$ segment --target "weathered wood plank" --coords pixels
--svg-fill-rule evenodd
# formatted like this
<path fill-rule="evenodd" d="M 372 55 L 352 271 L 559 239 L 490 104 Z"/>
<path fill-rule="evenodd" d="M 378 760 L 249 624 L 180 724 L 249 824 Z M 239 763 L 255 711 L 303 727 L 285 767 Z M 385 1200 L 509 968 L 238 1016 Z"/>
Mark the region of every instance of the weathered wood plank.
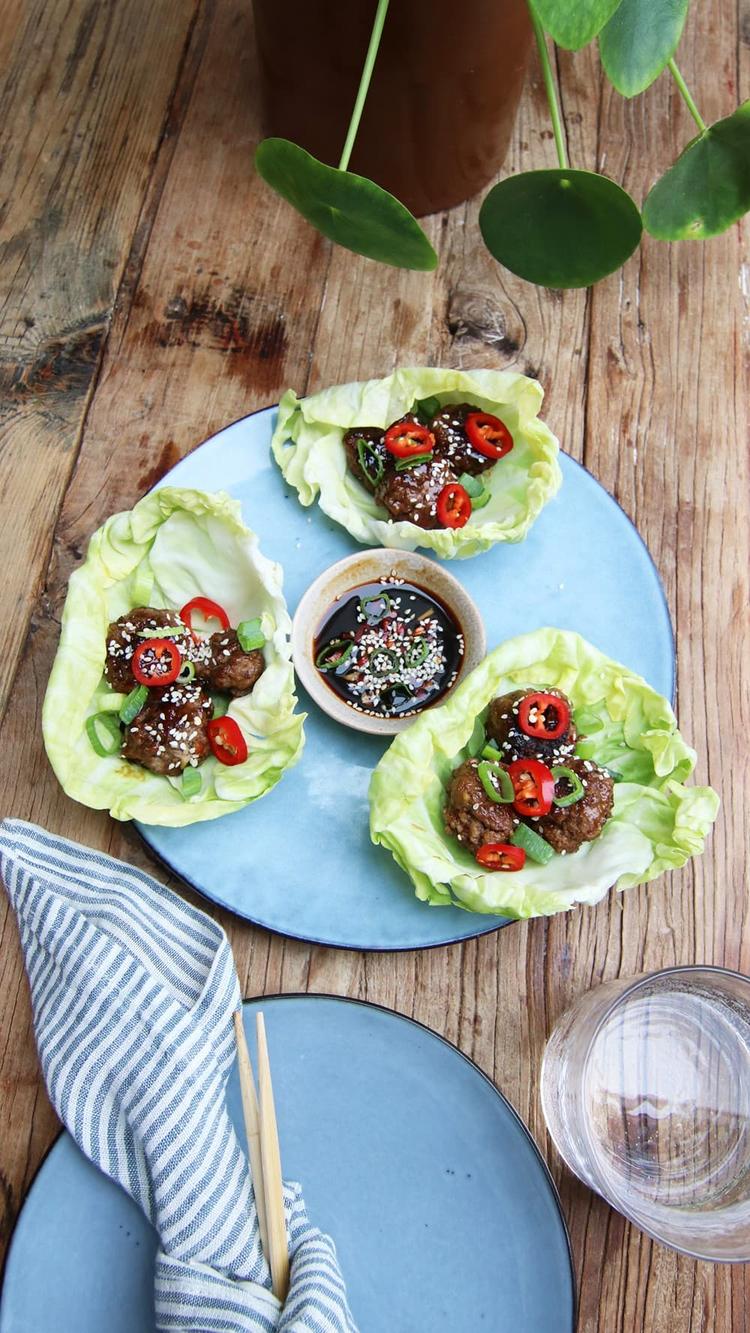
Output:
<path fill-rule="evenodd" d="M 6 634 L 0 672 L 0 714 L 25 640 L 31 606 L 44 577 L 55 520 L 75 458 L 80 429 L 98 369 L 116 290 L 125 264 L 195 9 L 194 2 L 175 7 L 167 24 L 156 6 L 138 0 L 129 5 L 37 1 L 5 6 L 1 55 L 7 74 L 0 93 L 0 150 L 4 202 L 0 219 L 0 473 L 0 500 L 6 520 L 0 533 L 0 562 L 7 573 L 0 591 L 0 613 Z"/>

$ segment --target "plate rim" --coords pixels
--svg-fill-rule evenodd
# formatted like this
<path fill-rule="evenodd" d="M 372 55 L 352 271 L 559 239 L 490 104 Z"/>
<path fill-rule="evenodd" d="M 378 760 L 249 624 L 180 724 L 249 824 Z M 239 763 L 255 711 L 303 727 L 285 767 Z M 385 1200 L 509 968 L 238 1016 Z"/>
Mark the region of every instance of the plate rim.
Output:
<path fill-rule="evenodd" d="M 574 1256 L 571 1238 L 558 1189 L 547 1163 L 531 1131 L 520 1114 L 494 1081 L 478 1064 L 475 1060 L 448 1038 L 417 1018 L 376 1002 L 329 992 L 289 991 L 247 996 L 242 999 L 243 1011 L 252 1005 L 290 1000 L 331 1001 L 346 1007 L 357 1007 L 377 1011 L 420 1030 L 458 1056 L 486 1083 L 521 1131 L 531 1149 L 551 1197 L 564 1238 L 570 1276 L 571 1300 L 571 1313 L 570 1333 L 576 1333 L 579 1309 L 579 1299 Z M 2 1333 L 3 1309 L 6 1281 L 22 1217 L 31 1194 L 38 1186 L 45 1167 L 65 1137 L 72 1138 L 64 1124 L 38 1164 L 13 1223 L 0 1276 L 0 1333 Z"/>
<path fill-rule="evenodd" d="M 214 893 L 210 895 L 187 874 L 177 868 L 153 846 L 143 830 L 149 826 L 133 820 L 132 825 L 144 847 L 157 864 L 180 883 L 189 887 L 204 901 L 229 912 L 235 917 L 281 938 L 295 940 L 316 947 L 370 954 L 420 952 L 457 945 L 486 936 L 516 923 L 516 918 L 493 919 L 493 924 L 484 926 L 465 935 L 453 935 L 424 943 L 390 944 L 347 944 L 279 928 L 244 912 Z M 669 637 L 671 665 L 671 705 L 675 703 L 677 675 L 676 666 L 676 639 L 669 604 L 658 567 L 645 541 L 633 521 L 616 499 L 585 465 L 561 448 L 560 453 L 602 491 L 609 502 L 619 510 L 641 547 L 653 571 Z M 219 439 L 225 432 L 254 418 L 278 411 L 279 405 L 277 401 L 255 409 L 236 418 L 200 441 L 169 469 L 145 494 L 169 484 L 169 477 L 195 453 Z M 436 559 L 433 553 L 425 551 L 426 558 Z M 365 549 L 361 543 L 356 543 L 355 551 Z M 448 566 L 460 562 L 447 561 Z M 425 910 L 431 910 L 426 903 Z"/>

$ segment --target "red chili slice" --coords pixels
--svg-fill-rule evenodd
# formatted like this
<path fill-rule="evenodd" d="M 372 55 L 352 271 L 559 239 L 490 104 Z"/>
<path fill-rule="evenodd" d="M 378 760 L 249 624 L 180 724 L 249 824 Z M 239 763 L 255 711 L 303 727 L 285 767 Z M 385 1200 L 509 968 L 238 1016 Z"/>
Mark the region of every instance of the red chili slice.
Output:
<path fill-rule="evenodd" d="M 549 768 L 543 762 L 533 759 L 521 759 L 513 761 L 507 768 L 515 791 L 514 807 L 518 813 L 528 816 L 543 816 L 549 812 L 553 802 L 555 790 L 555 780 Z"/>
<path fill-rule="evenodd" d="M 399 422 L 389 427 L 384 436 L 384 442 L 387 450 L 397 458 L 405 458 L 433 451 L 435 443 L 435 437 L 429 429 L 417 422 Z"/>
<path fill-rule="evenodd" d="M 181 653 L 172 640 L 153 638 L 140 643 L 133 654 L 131 666 L 134 677 L 138 683 L 149 687 L 158 686 L 165 686 L 175 681 L 183 665 Z"/>
<path fill-rule="evenodd" d="M 455 529 L 463 527 L 467 523 L 472 511 L 471 499 L 467 491 L 458 483 L 449 483 L 440 492 L 437 499 L 437 516 L 442 526 Z"/>
<path fill-rule="evenodd" d="M 190 600 L 180 611 L 180 618 L 183 622 L 192 631 L 192 624 L 191 619 L 193 612 L 199 612 L 207 619 L 216 619 L 219 623 L 222 630 L 228 630 L 230 626 L 230 620 L 225 610 L 217 602 L 205 597 L 197 597 Z"/>
<path fill-rule="evenodd" d="M 511 433 L 500 419 L 488 413 L 472 412 L 465 417 L 464 427 L 467 436 L 473 448 L 486 457 L 497 460 L 505 456 L 513 448 L 514 442 Z"/>
<path fill-rule="evenodd" d="M 554 741 L 568 731 L 570 723 L 570 709 L 566 701 L 555 695 L 547 693 L 531 693 L 521 700 L 518 707 L 518 724 L 521 731 L 531 737 Z"/>
<path fill-rule="evenodd" d="M 213 719 L 207 725 L 207 732 L 211 749 L 215 757 L 222 763 L 228 766 L 233 766 L 244 762 L 248 755 L 248 747 L 237 722 L 227 715 Z"/>
<path fill-rule="evenodd" d="M 525 863 L 526 853 L 524 849 L 511 844 L 498 843 L 482 845 L 476 853 L 475 860 L 483 867 L 493 871 L 519 871 Z"/>

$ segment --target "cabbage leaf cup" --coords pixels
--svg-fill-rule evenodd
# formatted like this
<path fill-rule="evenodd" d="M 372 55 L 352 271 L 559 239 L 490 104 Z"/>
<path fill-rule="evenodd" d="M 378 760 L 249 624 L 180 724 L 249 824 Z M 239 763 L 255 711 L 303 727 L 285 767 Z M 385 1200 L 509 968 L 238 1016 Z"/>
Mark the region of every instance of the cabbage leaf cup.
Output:
<path fill-rule="evenodd" d="M 640 677 L 612 660 L 573 632 L 547 628 L 507 640 L 487 657 L 441 707 L 426 711 L 392 743 L 373 772 L 370 788 L 371 840 L 389 850 L 413 883 L 417 897 L 433 905 L 455 905 L 471 911 L 520 918 L 555 914 L 579 903 L 596 904 L 613 885 L 620 890 L 649 881 L 700 853 L 720 803 L 712 788 L 683 785 L 695 767 L 696 755 L 681 738 L 671 706 Z M 565 858 L 557 855 L 543 867 L 528 860 L 519 872 L 488 872 L 443 829 L 443 812 L 450 775 L 461 762 L 478 754 L 484 743 L 484 720 L 490 700 L 513 689 L 556 687 L 568 694 L 575 710 L 591 715 L 588 738 L 578 741 L 576 752 L 616 772 L 613 813 L 599 837 Z"/>
<path fill-rule="evenodd" d="M 44 701 L 43 732 L 46 751 L 59 782 L 70 797 L 94 809 L 106 809 L 118 820 L 137 819 L 147 824 L 182 826 L 234 812 L 269 792 L 302 752 L 304 715 L 297 712 L 290 644 L 291 624 L 283 595 L 281 567 L 261 554 L 256 536 L 242 523 L 240 505 L 224 493 L 211 494 L 189 489 L 165 488 L 149 494 L 130 511 L 114 515 L 92 536 L 84 564 L 72 574 L 63 615 L 61 637 Z M 98 757 L 87 736 L 86 721 L 94 713 L 115 708 L 124 696 L 114 695 L 103 678 L 108 623 L 137 606 L 150 605 L 178 610 L 196 595 L 210 596 L 226 609 L 232 625 L 260 616 L 266 668 L 250 694 L 230 701 L 227 712 L 237 721 L 248 743 L 248 759 L 230 768 L 211 756 L 197 769 L 203 779 L 200 793 L 186 799 L 175 783 L 117 755 Z"/>
<path fill-rule="evenodd" d="M 429 548 L 440 558 L 474 556 L 498 543 L 522 541 L 544 506 L 558 490 L 561 483 L 557 439 L 538 416 L 543 397 L 541 386 L 534 380 L 516 373 L 489 370 L 461 371 L 432 368 L 402 369 L 385 378 L 333 387 L 300 400 L 291 389 L 282 398 L 272 444 L 273 454 L 287 483 L 297 491 L 301 503 L 307 507 L 317 500 L 322 510 L 362 543 L 406 550 Z M 500 416 L 514 437 L 514 449 L 481 476 L 491 496 L 487 504 L 473 513 L 464 528 L 427 530 L 407 521 L 393 521 L 348 468 L 342 439 L 348 429 L 359 426 L 385 427 L 405 414 L 417 400 L 438 396 L 442 406 L 468 400 L 480 410 Z"/>

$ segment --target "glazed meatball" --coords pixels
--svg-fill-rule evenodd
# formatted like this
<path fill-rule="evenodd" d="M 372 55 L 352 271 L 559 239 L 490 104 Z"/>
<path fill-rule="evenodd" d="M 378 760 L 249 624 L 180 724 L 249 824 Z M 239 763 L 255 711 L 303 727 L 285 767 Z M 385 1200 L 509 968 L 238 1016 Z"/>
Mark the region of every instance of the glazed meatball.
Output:
<path fill-rule="evenodd" d="M 131 611 L 110 624 L 107 630 L 105 672 L 105 678 L 114 691 L 125 693 L 131 691 L 136 684 L 131 667 L 132 655 L 143 640 L 139 635 L 140 630 L 179 626 L 183 623 L 175 611 L 146 607 L 140 607 Z"/>
<path fill-rule="evenodd" d="M 445 458 L 458 476 L 465 472 L 475 476 L 492 467 L 497 460 L 487 457 L 474 449 L 469 440 L 463 424 L 468 413 L 479 410 L 468 403 L 446 406 L 433 418 L 430 427 L 435 437 L 435 456 Z"/>
<path fill-rule="evenodd" d="M 567 704 L 571 712 L 571 719 L 567 730 L 558 739 L 550 740 L 526 735 L 517 724 L 519 702 L 528 695 L 539 691 L 523 690 L 515 691 L 494 699 L 490 704 L 485 724 L 487 737 L 498 745 L 502 759 L 509 762 L 519 758 L 538 758 L 550 766 L 566 762 L 566 758 L 573 753 L 577 735 L 572 716 L 572 705 L 562 691 L 545 688 L 542 692 L 557 696 Z"/>
<path fill-rule="evenodd" d="M 437 516 L 437 499 L 444 486 L 457 481 L 456 475 L 445 459 L 436 459 L 407 469 L 386 474 L 376 491 L 376 499 L 386 508 L 393 521 L 409 521 L 425 529 L 430 529 L 442 526 Z"/>
<path fill-rule="evenodd" d="M 581 800 L 570 806 L 561 808 L 555 807 L 545 816 L 525 821 L 559 853 L 571 854 L 577 851 L 584 842 L 591 841 L 599 835 L 612 812 L 614 800 L 614 782 L 609 774 L 592 761 L 573 756 L 564 760 L 565 765 L 578 775 L 584 785 L 584 794 Z M 557 790 L 564 796 L 564 791 L 559 783 Z"/>
<path fill-rule="evenodd" d="M 262 651 L 258 649 L 247 652 L 242 649 L 234 629 L 214 633 L 210 640 L 210 657 L 206 669 L 196 667 L 196 671 L 203 674 L 213 688 L 226 692 L 235 697 L 239 697 L 250 693 L 266 667 Z"/>
<path fill-rule="evenodd" d="M 515 828 L 521 822 L 510 805 L 493 802 L 486 793 L 477 772 L 479 760 L 472 759 L 464 762 L 453 774 L 448 792 L 448 798 L 444 813 L 444 825 L 447 833 L 457 838 L 468 851 L 475 853 L 483 844 L 508 842 Z"/>
<path fill-rule="evenodd" d="M 371 492 L 375 491 L 377 483 L 373 484 L 372 480 L 364 472 L 360 463 L 357 442 L 363 440 L 370 446 L 385 472 L 393 462 L 393 457 L 385 447 L 384 438 L 385 431 L 381 428 L 373 427 L 365 427 L 348 430 L 343 437 L 343 442 L 347 457 L 348 466 L 357 479 Z"/>
<path fill-rule="evenodd" d="M 130 725 L 125 728 L 122 752 L 124 758 L 139 764 L 157 774 L 177 776 L 188 765 L 196 766 L 206 758 L 210 751 L 207 726 L 213 712 L 213 705 L 209 696 L 199 684 L 193 682 L 186 685 L 173 684 L 163 689 L 151 690 L 147 702 Z"/>

